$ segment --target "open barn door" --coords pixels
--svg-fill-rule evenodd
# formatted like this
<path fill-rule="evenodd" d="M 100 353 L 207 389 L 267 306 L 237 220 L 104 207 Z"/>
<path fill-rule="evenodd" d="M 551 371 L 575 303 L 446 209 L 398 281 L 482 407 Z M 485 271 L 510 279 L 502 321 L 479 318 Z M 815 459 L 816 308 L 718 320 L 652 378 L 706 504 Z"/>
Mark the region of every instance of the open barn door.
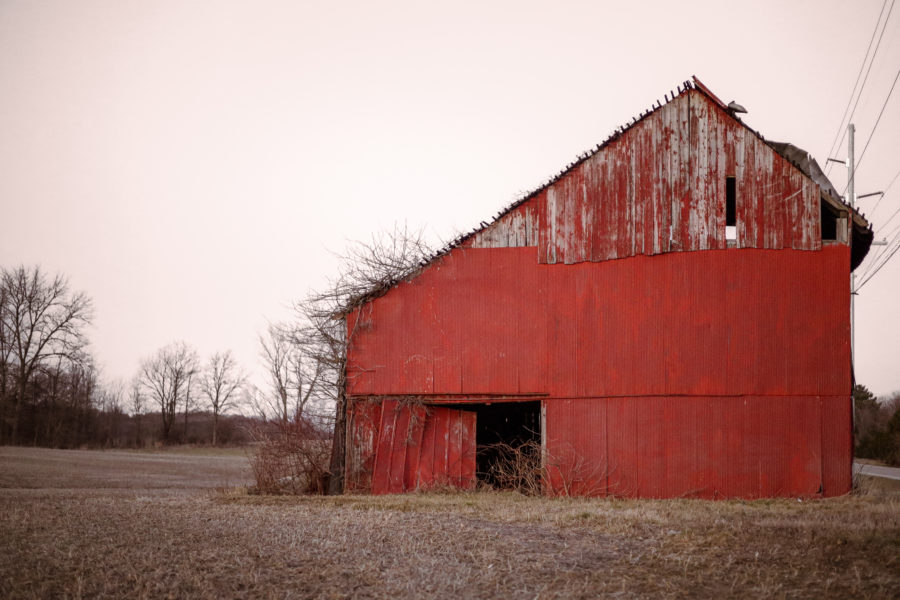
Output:
<path fill-rule="evenodd" d="M 387 400 L 382 403 L 380 421 L 376 435 L 371 489 L 374 494 L 394 493 L 448 486 L 469 489 L 475 486 L 476 412 Z"/>

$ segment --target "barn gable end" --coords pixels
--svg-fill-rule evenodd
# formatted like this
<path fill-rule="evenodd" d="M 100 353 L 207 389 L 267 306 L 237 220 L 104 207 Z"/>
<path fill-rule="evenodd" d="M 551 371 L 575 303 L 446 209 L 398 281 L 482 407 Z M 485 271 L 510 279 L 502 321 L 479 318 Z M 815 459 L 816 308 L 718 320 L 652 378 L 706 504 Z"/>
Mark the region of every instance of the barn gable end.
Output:
<path fill-rule="evenodd" d="M 346 316 L 351 337 L 348 350 L 345 476 L 347 490 L 396 492 L 442 485 L 469 487 L 478 479 L 493 481 L 494 440 L 537 443 L 545 492 L 590 495 L 741 497 L 844 494 L 849 490 L 852 453 L 850 410 L 849 298 L 847 292 L 853 242 L 865 243 L 866 223 L 835 199 L 833 191 L 737 120 L 699 81 L 579 161 L 568 170 L 432 260 L 415 277 L 361 303 Z M 826 206 L 843 219 L 844 236 L 822 242 L 822 210 Z M 728 229 L 730 185 L 735 190 L 734 234 Z"/>
<path fill-rule="evenodd" d="M 729 246 L 726 236 L 726 181 L 733 177 L 737 194 L 736 237 L 732 246 L 748 248 L 819 250 L 821 243 L 819 211 L 821 191 L 817 184 L 702 91 L 689 89 L 653 112 L 580 163 L 555 182 L 473 235 L 467 245 L 478 248 L 538 246 L 540 262 L 549 264 L 597 261 L 677 251 L 723 249 Z"/>

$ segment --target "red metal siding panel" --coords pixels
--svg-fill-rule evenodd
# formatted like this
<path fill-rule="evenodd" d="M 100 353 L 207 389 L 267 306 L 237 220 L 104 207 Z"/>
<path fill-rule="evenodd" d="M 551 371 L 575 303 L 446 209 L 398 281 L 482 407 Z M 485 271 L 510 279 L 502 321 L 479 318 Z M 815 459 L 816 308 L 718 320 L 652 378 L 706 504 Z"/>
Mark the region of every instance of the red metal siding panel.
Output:
<path fill-rule="evenodd" d="M 458 421 L 458 426 L 460 433 L 461 460 L 458 480 L 456 486 L 463 489 L 474 489 L 476 481 L 476 413 L 469 411 L 451 411 L 456 413 L 455 417 Z"/>
<path fill-rule="evenodd" d="M 372 302 L 371 325 L 355 333 L 348 368 L 353 394 L 409 395 L 549 393 L 558 397 L 663 394 L 706 394 L 841 395 L 849 389 L 849 304 L 844 283 L 850 264 L 846 246 L 829 246 L 818 252 L 731 249 L 698 253 L 678 253 L 605 262 L 547 266 L 533 263 L 535 249 L 467 249 L 452 252 L 454 279 L 446 279 L 437 272 L 421 275 L 418 285 L 402 284 L 389 294 Z M 422 298 L 427 310 L 410 311 Z M 429 378 L 429 371 L 440 364 L 440 376 Z"/>
<path fill-rule="evenodd" d="M 438 283 L 454 281 L 460 276 L 457 269 L 458 258 L 464 252 L 447 254 L 431 267 L 424 283 L 432 299 L 432 314 L 423 315 L 425 325 L 422 329 L 422 339 L 427 340 L 433 356 L 434 393 L 443 394 L 459 394 L 462 390 L 462 364 L 459 353 L 460 344 L 459 339 L 461 333 L 458 327 L 445 327 L 445 321 L 449 319 L 445 305 L 448 299 L 443 293 L 446 284 Z M 432 331 L 439 331 L 441 335 L 434 335 Z"/>
<path fill-rule="evenodd" d="M 517 286 L 510 289 L 509 306 L 515 306 L 517 322 L 517 335 L 510 350 L 515 357 L 517 374 L 516 393 L 547 393 L 551 378 L 547 350 L 549 346 L 548 333 L 550 326 L 549 319 L 539 312 L 541 308 L 549 305 L 548 292 L 548 282 L 549 268 L 536 268 L 536 248 L 517 252 L 518 263 L 516 280 Z"/>
<path fill-rule="evenodd" d="M 427 417 L 427 408 L 421 405 L 409 406 L 409 419 L 406 440 L 405 439 L 406 453 L 403 469 L 403 491 L 418 489 L 423 461 L 422 456 L 424 428 Z"/>
<path fill-rule="evenodd" d="M 608 478 L 606 454 L 607 439 L 606 403 L 585 399 L 552 400 L 546 404 L 547 441 L 545 455 L 545 465 L 550 487 L 556 494 L 568 496 L 589 496 L 606 495 L 608 491 Z"/>
<path fill-rule="evenodd" d="M 576 319 L 573 299 L 575 295 L 575 279 L 573 275 L 578 272 L 578 266 L 574 267 L 555 267 L 549 274 L 549 283 L 547 291 L 547 305 L 554 308 L 547 312 L 545 318 L 548 323 L 548 373 L 550 377 L 546 384 L 546 390 L 553 395 L 575 395 L 574 386 L 577 380 L 577 359 L 578 355 L 576 347 Z"/>
<path fill-rule="evenodd" d="M 373 350 L 367 344 L 376 344 L 377 338 L 371 335 L 356 335 L 371 322 L 371 314 L 374 307 L 372 302 L 346 315 L 348 340 L 353 340 L 352 353 L 362 356 L 372 356 Z M 371 369 L 365 369 L 356 367 L 348 370 L 347 379 L 347 393 L 351 395 L 362 395 L 374 392 L 377 388 L 375 377 L 375 371 Z"/>
<path fill-rule="evenodd" d="M 364 490 L 360 483 L 371 482 L 371 492 L 377 494 L 396 493 L 436 487 L 451 486 L 469 489 L 475 485 L 475 435 L 476 413 L 439 407 L 410 404 L 394 400 L 385 400 L 377 433 L 371 475 L 358 475 L 354 478 L 352 490 Z"/>
<path fill-rule="evenodd" d="M 376 456 L 376 464 L 383 457 L 388 464 L 388 478 L 386 484 L 382 487 L 376 479 L 372 488 L 382 493 L 400 493 L 405 491 L 404 484 L 406 479 L 404 471 L 407 461 L 408 454 L 417 450 L 410 445 L 410 437 L 411 411 L 409 406 L 398 404 L 392 410 L 385 406 L 382 422 L 385 423 L 385 417 L 390 415 L 394 421 L 390 428 L 392 434 L 388 445 L 383 444 L 379 446 Z"/>
<path fill-rule="evenodd" d="M 639 495 L 638 481 L 640 449 L 646 444 L 643 432 L 639 431 L 637 414 L 640 406 L 631 398 L 610 398 L 605 400 L 607 407 L 607 428 L 606 432 L 607 444 L 606 454 L 608 469 L 608 493 L 613 496 L 632 497 Z M 591 459 L 590 455 L 584 458 Z M 548 428 L 552 425 L 548 422 Z"/>
<path fill-rule="evenodd" d="M 393 452 L 397 417 L 399 410 L 399 403 L 395 400 L 384 400 L 382 408 L 381 417 L 376 437 L 375 456 L 372 477 L 372 492 L 376 494 L 391 493 L 391 466 L 394 459 Z"/>
<path fill-rule="evenodd" d="M 364 400 L 350 400 L 348 407 L 348 446 L 347 450 L 345 490 L 349 492 L 371 490 L 376 444 L 376 437 L 379 431 L 382 405 L 380 402 L 372 402 Z"/>
<path fill-rule="evenodd" d="M 730 497 L 811 496 L 821 494 L 827 470 L 832 468 L 838 478 L 844 471 L 840 469 L 847 456 L 844 449 L 836 461 L 825 457 L 821 432 L 820 398 L 816 397 L 656 397 L 645 397 L 546 401 L 547 415 L 549 481 L 554 493 L 654 497 Z M 601 470 L 606 476 L 606 486 L 601 485 Z M 584 477 L 585 472 L 597 476 L 594 480 Z"/>
<path fill-rule="evenodd" d="M 828 497 L 843 495 L 849 493 L 852 487 L 853 437 L 852 436 L 852 406 L 850 394 L 840 396 L 825 396 L 821 398 L 821 402 L 823 462 L 823 475 L 824 495 Z"/>
<path fill-rule="evenodd" d="M 446 445 L 442 441 L 442 435 L 437 429 L 442 422 L 436 417 L 424 420 L 417 485 L 419 489 L 426 489 L 434 487 L 442 472 L 446 472 L 443 458 L 446 451 Z"/>

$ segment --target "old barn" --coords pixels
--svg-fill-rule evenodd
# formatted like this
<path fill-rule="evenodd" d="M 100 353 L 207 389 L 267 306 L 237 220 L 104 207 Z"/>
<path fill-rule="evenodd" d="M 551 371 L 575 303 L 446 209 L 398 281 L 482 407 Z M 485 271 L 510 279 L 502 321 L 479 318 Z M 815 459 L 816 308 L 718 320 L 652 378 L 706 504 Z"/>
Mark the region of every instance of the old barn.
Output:
<path fill-rule="evenodd" d="M 497 443 L 539 447 L 544 491 L 556 494 L 679 497 L 835 496 L 851 489 L 852 435 L 849 276 L 868 251 L 873 232 L 862 216 L 846 206 L 810 155 L 792 145 L 769 142 L 742 123 L 734 111 L 694 78 L 490 222 L 446 247 L 410 278 L 367 300 L 346 316 L 349 335 L 342 483 L 347 492 L 395 493 L 439 486 L 473 487 L 479 479 L 489 479 Z"/>

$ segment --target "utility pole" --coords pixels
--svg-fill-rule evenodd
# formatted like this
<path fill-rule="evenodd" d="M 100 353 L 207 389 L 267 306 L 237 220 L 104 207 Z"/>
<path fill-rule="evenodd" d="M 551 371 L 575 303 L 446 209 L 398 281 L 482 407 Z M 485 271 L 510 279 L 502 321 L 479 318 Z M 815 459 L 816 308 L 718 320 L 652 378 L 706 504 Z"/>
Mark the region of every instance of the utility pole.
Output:
<path fill-rule="evenodd" d="M 853 210 L 855 206 L 855 165 L 854 148 L 855 126 L 851 122 L 848 126 L 848 157 L 847 161 L 848 175 L 848 185 L 847 189 L 848 199 L 848 203 L 851 209 L 848 221 L 848 240 L 852 248 L 853 216 Z M 856 348 L 855 339 L 856 328 L 855 327 L 855 302 L 856 288 L 855 283 L 856 277 L 855 272 L 851 271 L 850 278 L 850 316 L 851 338 L 851 364 L 855 370 L 855 352 Z"/>

